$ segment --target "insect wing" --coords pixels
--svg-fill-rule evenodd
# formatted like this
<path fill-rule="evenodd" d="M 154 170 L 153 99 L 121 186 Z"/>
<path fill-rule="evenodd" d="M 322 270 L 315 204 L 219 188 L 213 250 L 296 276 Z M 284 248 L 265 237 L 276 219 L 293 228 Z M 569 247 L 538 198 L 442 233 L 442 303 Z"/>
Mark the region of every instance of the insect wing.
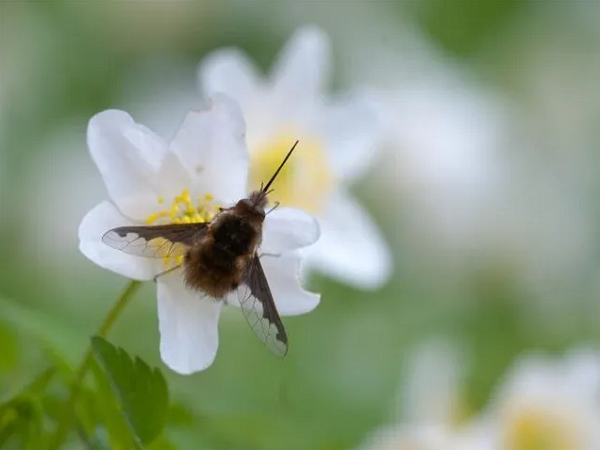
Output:
<path fill-rule="evenodd" d="M 170 258 L 184 255 L 192 244 L 202 238 L 206 232 L 207 223 L 196 223 L 194 224 L 173 224 L 149 226 L 125 226 L 112 229 L 104 234 L 102 240 L 105 244 L 111 247 L 133 255 L 151 258 Z"/>
<path fill-rule="evenodd" d="M 248 265 L 242 284 L 238 287 L 237 294 L 240 305 L 246 319 L 250 326 L 261 341 L 275 354 L 282 357 L 287 353 L 288 347 L 288 341 L 286 332 L 275 305 L 271 291 L 260 261 L 259 257 L 255 255 Z"/>

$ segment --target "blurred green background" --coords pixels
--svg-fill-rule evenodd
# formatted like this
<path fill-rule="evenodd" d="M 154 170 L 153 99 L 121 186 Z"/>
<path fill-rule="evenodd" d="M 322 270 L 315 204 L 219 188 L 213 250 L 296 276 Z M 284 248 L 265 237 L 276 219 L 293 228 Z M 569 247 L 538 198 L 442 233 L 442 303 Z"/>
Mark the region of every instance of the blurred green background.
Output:
<path fill-rule="evenodd" d="M 453 0 L 395 1 L 236 1 L 93 1 L 37 2 L 0 0 L 0 398 L 8 398 L 58 355 L 73 364 L 79 361 L 91 334 L 127 281 L 94 265 L 78 252 L 77 227 L 82 216 L 106 194 L 86 149 L 85 129 L 90 116 L 106 108 L 121 108 L 168 138 L 186 110 L 199 102 L 195 68 L 207 52 L 227 45 L 242 48 L 265 71 L 298 25 L 317 23 L 331 36 L 335 61 L 333 92 L 357 85 L 381 90 L 396 99 L 389 116 L 397 131 L 383 144 L 378 162 L 353 189 L 375 216 L 395 256 L 395 274 L 388 284 L 377 292 L 361 292 L 314 275 L 310 289 L 323 293 L 321 305 L 308 315 L 286 318 L 291 350 L 283 362 L 272 357 L 250 334 L 238 310 L 226 311 L 220 326 L 220 349 L 214 365 L 188 378 L 172 373 L 160 363 L 154 285 L 147 283 L 116 325 L 108 339 L 165 371 L 174 398 L 193 417 L 169 431 L 179 448 L 268 449 L 344 449 L 357 447 L 369 432 L 388 421 L 412 351 L 422 343 L 437 338 L 458 347 L 467 361 L 463 398 L 467 413 L 478 411 L 516 355 L 533 348 L 559 352 L 574 346 L 600 347 L 600 5 L 598 1 Z M 411 136 L 409 130 L 427 130 L 428 136 Z"/>

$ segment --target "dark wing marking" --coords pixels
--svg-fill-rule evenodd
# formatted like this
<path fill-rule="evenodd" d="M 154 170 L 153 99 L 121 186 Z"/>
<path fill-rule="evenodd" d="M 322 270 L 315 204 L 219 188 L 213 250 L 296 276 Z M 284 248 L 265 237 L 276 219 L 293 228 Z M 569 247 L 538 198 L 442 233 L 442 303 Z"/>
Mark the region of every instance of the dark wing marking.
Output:
<path fill-rule="evenodd" d="M 128 226 L 118 227 L 110 230 L 103 235 L 102 241 L 109 246 L 133 255 L 154 258 L 170 258 L 184 255 L 192 244 L 200 239 L 206 233 L 207 223 L 193 223 L 191 224 L 176 224 L 141 226 Z"/>
<path fill-rule="evenodd" d="M 237 291 L 239 303 L 246 319 L 253 330 L 260 340 L 275 354 L 282 357 L 287 353 L 288 347 L 288 341 L 286 332 L 275 305 L 271 291 L 259 258 L 256 254 L 248 265 L 245 274 Z"/>

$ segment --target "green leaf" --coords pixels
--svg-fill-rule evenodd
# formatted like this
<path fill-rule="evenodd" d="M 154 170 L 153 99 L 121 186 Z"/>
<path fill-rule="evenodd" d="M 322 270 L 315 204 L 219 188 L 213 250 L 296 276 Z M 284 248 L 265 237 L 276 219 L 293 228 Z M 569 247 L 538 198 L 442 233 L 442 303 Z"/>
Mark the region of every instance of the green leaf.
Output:
<path fill-rule="evenodd" d="M 107 374 L 95 360 L 91 367 L 96 382 L 97 392 L 87 391 L 82 392 L 78 406 L 78 413 L 85 431 L 91 436 L 106 433 L 111 448 L 128 449 L 141 449 L 142 445 L 126 418 L 120 405 Z"/>
<path fill-rule="evenodd" d="M 117 348 L 102 338 L 98 337 L 92 337 L 92 346 L 94 355 L 105 372 L 109 380 L 111 388 L 119 401 L 121 411 L 130 427 L 141 443 L 149 443 L 159 436 L 165 425 L 169 405 L 167 384 L 159 369 L 152 369 L 143 361 L 137 357 L 133 360 L 124 349 Z"/>
<path fill-rule="evenodd" d="M 0 405 L 0 449 L 9 443 L 14 444 L 18 441 L 20 442 L 19 448 L 30 449 L 39 448 L 42 430 L 42 410 L 38 400 L 32 397 L 25 395 L 21 395 L 6 403 Z"/>
<path fill-rule="evenodd" d="M 118 409 L 114 404 L 115 400 L 110 387 L 107 385 L 105 390 L 100 390 L 98 394 L 90 389 L 82 388 L 76 407 L 76 430 L 79 437 L 85 444 L 86 448 L 90 450 L 107 450 L 111 448 L 127 449 L 131 448 L 135 448 L 132 433 Z M 111 420 L 116 421 L 120 420 L 124 436 L 116 436 L 113 427 L 105 423 Z M 104 413 L 103 406 L 107 404 L 111 399 L 113 404 L 108 413 Z M 103 416 L 108 419 L 102 424 Z M 96 364 L 97 371 L 102 372 Z M 101 373 L 105 380 L 106 380 L 105 374 Z M 104 382 L 108 385 L 108 380 Z"/>
<path fill-rule="evenodd" d="M 90 433 L 86 430 L 81 422 L 77 421 L 75 426 L 78 435 L 81 440 L 85 445 L 88 450 L 108 450 L 111 448 L 103 442 L 96 434 Z"/>
<path fill-rule="evenodd" d="M 44 417 L 43 399 L 44 393 L 48 385 L 52 380 L 55 374 L 54 368 L 49 368 L 42 372 L 24 388 L 21 392 L 5 403 L 0 404 L 0 449 L 8 444 L 15 445 L 19 442 L 19 448 L 30 449 L 39 449 L 44 437 L 43 421 Z"/>

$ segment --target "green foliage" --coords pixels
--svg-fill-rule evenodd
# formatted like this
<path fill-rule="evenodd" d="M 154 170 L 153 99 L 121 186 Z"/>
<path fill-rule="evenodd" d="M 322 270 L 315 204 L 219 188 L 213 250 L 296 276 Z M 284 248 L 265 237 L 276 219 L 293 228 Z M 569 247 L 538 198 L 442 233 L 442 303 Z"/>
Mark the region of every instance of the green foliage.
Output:
<path fill-rule="evenodd" d="M 0 405 L 0 448 L 4 447 L 10 442 L 13 446 L 16 441 L 20 443 L 21 448 L 32 449 L 38 448 L 41 438 L 41 428 L 42 412 L 40 404 L 34 397 L 23 395 L 17 397 L 10 401 Z"/>
<path fill-rule="evenodd" d="M 44 409 L 42 403 L 42 397 L 48 385 L 55 375 L 55 369 L 48 369 L 39 375 L 21 392 L 10 400 L 0 405 L 0 448 L 8 447 L 8 443 L 13 448 L 17 442 L 20 448 L 27 449 L 39 449 L 45 436 L 43 427 Z"/>
<path fill-rule="evenodd" d="M 81 392 L 79 401 L 77 405 L 77 416 L 79 420 L 79 434 L 81 439 L 93 448 L 111 448 L 134 449 L 142 448 L 142 444 L 136 439 L 132 429 L 127 422 L 119 406 L 118 401 L 114 394 L 106 373 L 95 363 L 92 368 L 96 384 L 96 390 L 86 389 Z"/>
<path fill-rule="evenodd" d="M 460 55 L 468 55 L 476 51 L 501 28 L 503 24 L 515 17 L 522 9 L 527 7 L 527 2 L 522 0 L 488 0 L 480 2 L 472 2 L 461 0 L 430 0 L 422 2 L 403 2 L 402 6 L 411 9 L 417 21 L 439 44 L 448 50 Z"/>
<path fill-rule="evenodd" d="M 59 317 L 49 315 L 37 309 L 32 308 L 22 302 L 0 297 L 0 317 L 14 328 L 21 335 L 29 338 L 36 342 L 39 347 L 48 351 L 66 362 L 72 362 L 79 353 L 79 349 L 73 349 L 72 342 L 80 342 L 81 335 L 74 331 L 74 327 L 70 326 Z M 17 351 L 14 347 L 18 344 L 14 339 L 10 339 L 10 331 L 5 331 L 0 334 L 0 340 L 4 347 L 6 341 L 8 356 Z M 3 355 L 0 360 L 6 360 Z M 9 360 L 3 364 L 10 364 Z"/>
<path fill-rule="evenodd" d="M 19 347 L 16 335 L 12 329 L 4 325 L 4 323 L 0 322 L 0 341 L 2 344 L 2 350 L 0 353 L 0 370 L 6 370 L 12 368 L 17 364 L 19 351 L 18 350 Z"/>
<path fill-rule="evenodd" d="M 158 369 L 152 369 L 137 356 L 134 361 L 125 350 L 116 347 L 100 337 L 92 337 L 92 344 L 94 355 L 107 376 L 110 386 L 119 403 L 119 409 L 135 436 L 138 443 L 146 444 L 151 442 L 158 437 L 165 425 L 169 405 L 168 392 L 166 381 Z"/>

